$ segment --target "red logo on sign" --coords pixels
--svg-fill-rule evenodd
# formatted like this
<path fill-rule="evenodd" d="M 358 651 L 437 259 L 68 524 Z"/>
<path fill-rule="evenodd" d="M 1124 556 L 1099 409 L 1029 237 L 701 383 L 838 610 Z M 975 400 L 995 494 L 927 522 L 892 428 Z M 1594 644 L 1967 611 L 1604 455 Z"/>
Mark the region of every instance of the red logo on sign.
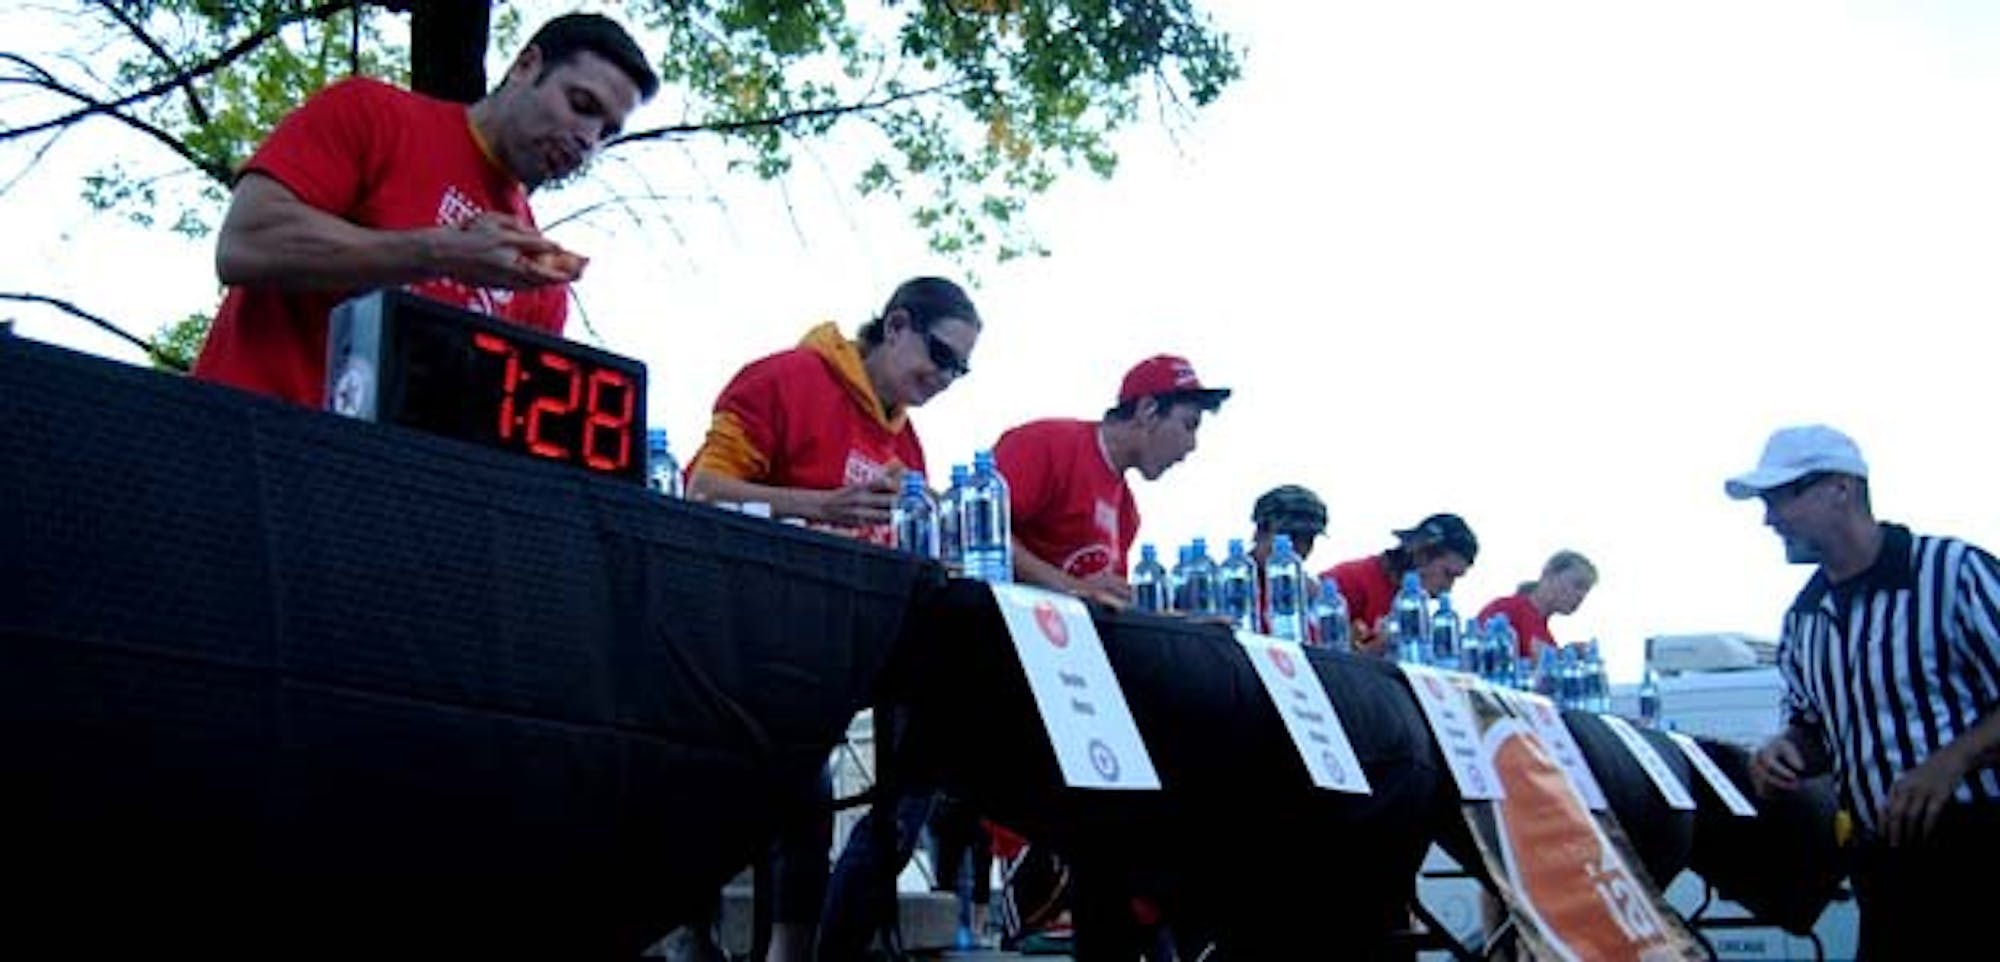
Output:
<path fill-rule="evenodd" d="M 1041 601 L 1035 605 L 1034 614 L 1037 625 L 1050 643 L 1058 648 L 1066 648 L 1069 642 L 1069 636 L 1066 623 L 1059 612 L 1048 601 Z"/>
<path fill-rule="evenodd" d="M 1422 681 L 1430 694 L 1434 699 L 1442 699 L 1444 694 L 1438 681 L 1434 677 L 1427 675 L 1423 675 Z"/>
<path fill-rule="evenodd" d="M 1267 655 L 1280 674 L 1287 678 L 1293 678 L 1297 672 L 1296 665 L 1283 648 L 1275 645 L 1267 648 Z"/>

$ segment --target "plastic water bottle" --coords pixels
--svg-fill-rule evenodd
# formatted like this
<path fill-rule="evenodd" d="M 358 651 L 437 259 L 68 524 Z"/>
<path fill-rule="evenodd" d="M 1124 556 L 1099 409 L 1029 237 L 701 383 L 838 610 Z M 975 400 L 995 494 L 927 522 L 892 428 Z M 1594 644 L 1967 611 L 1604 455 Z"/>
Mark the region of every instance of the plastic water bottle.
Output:
<path fill-rule="evenodd" d="M 1468 617 L 1463 622 L 1459 641 L 1460 661 L 1459 670 L 1492 683 L 1497 672 L 1498 664 L 1492 656 L 1486 633 L 1477 617 Z"/>
<path fill-rule="evenodd" d="M 1192 552 L 1192 544 L 1182 546 L 1178 549 L 1176 564 L 1168 571 L 1168 604 L 1165 610 L 1178 611 L 1187 611 L 1189 599 L 1187 581 Z"/>
<path fill-rule="evenodd" d="M 1221 614 L 1229 618 L 1236 629 L 1254 632 L 1258 630 L 1256 573 L 1254 564 L 1246 553 L 1241 539 L 1230 539 L 1228 543 L 1228 555 L 1218 567 L 1216 576 Z"/>
<path fill-rule="evenodd" d="M 1553 701 L 1560 707 L 1564 707 L 1561 696 L 1561 665 L 1557 650 L 1552 646 L 1540 646 L 1536 658 L 1534 690 Z"/>
<path fill-rule="evenodd" d="M 961 496 L 961 530 L 964 543 L 964 565 L 967 576 L 991 583 L 1010 583 L 1013 579 L 1011 540 L 1010 497 L 1006 482 L 997 470 L 991 450 L 981 450 L 975 453 L 972 478 Z"/>
<path fill-rule="evenodd" d="M 1205 537 L 1195 537 L 1190 545 L 1186 581 L 1188 601 L 1184 610 L 1195 615 L 1218 615 L 1222 613 L 1219 582 L 1219 572 L 1215 561 L 1209 554 Z"/>
<path fill-rule="evenodd" d="M 1643 669 L 1642 679 L 1638 691 L 1638 706 L 1641 723 L 1648 727 L 1659 727 L 1662 706 L 1660 688 L 1649 662 Z"/>
<path fill-rule="evenodd" d="M 1392 601 L 1389 623 L 1389 656 L 1400 663 L 1425 665 L 1426 642 L 1429 632 L 1428 600 L 1416 572 L 1405 572 L 1401 586 Z"/>
<path fill-rule="evenodd" d="M 1272 552 L 1265 565 L 1267 604 L 1266 619 L 1271 636 L 1303 643 L 1307 636 L 1303 607 L 1304 577 L 1303 562 L 1295 552 L 1289 535 L 1281 533 L 1274 536 Z"/>
<path fill-rule="evenodd" d="M 1449 592 L 1439 594 L 1437 607 L 1431 618 L 1428 635 L 1430 643 L 1426 659 L 1429 664 L 1447 670 L 1458 670 L 1461 663 L 1461 626 L 1459 618 L 1451 605 Z"/>
<path fill-rule="evenodd" d="M 1584 696 L 1591 711 L 1606 713 L 1610 711 L 1610 689 L 1608 675 L 1601 657 L 1597 639 L 1593 638 L 1584 647 L 1580 655 L 1584 685 Z"/>
<path fill-rule="evenodd" d="M 1487 643 L 1495 653 L 1495 657 L 1502 658 L 1514 663 L 1518 657 L 1518 637 L 1507 615 L 1503 612 L 1497 612 L 1488 618 L 1486 628 Z"/>
<path fill-rule="evenodd" d="M 1142 611 L 1161 612 L 1170 610 L 1169 601 L 1170 586 L 1167 572 L 1159 560 L 1156 548 L 1153 544 L 1142 544 L 1140 561 L 1133 569 L 1131 577 L 1135 606 Z"/>
<path fill-rule="evenodd" d="M 1318 645 L 1334 651 L 1353 652 L 1351 617 L 1350 609 L 1334 578 L 1324 575 L 1320 580 L 1320 589 L 1314 601 L 1312 610 L 1318 629 Z"/>
<path fill-rule="evenodd" d="M 963 502 L 964 489 L 970 484 L 971 472 L 970 466 L 959 464 L 951 468 L 951 485 L 939 499 L 937 518 L 939 542 L 939 557 L 951 575 L 961 577 L 964 573 Z"/>
<path fill-rule="evenodd" d="M 892 524 L 896 545 L 899 550 L 933 560 L 939 557 L 938 507 L 926 485 L 924 475 L 920 472 L 912 470 L 904 472 L 902 488 L 892 510 Z"/>
<path fill-rule="evenodd" d="M 647 484 L 650 489 L 670 497 L 678 498 L 683 496 L 683 483 L 679 464 L 671 453 L 665 428 L 649 428 L 647 432 Z"/>
<path fill-rule="evenodd" d="M 1523 685 L 1522 662 L 1518 660 L 1512 648 L 1500 649 L 1495 641 L 1489 636 L 1487 642 L 1489 657 L 1495 661 L 1491 681 L 1496 686 L 1511 689 L 1521 689 Z"/>
<path fill-rule="evenodd" d="M 1567 710 L 1586 709 L 1583 700 L 1583 680 L 1577 652 L 1572 648 L 1562 647 L 1556 653 L 1556 700 L 1559 706 Z"/>

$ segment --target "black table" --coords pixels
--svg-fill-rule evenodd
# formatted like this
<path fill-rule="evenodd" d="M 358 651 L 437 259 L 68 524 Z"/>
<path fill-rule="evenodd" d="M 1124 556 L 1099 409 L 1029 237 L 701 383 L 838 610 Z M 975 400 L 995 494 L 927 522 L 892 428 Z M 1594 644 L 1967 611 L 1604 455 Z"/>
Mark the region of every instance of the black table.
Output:
<path fill-rule="evenodd" d="M 998 610 L 983 584 L 955 581 L 921 608 L 884 681 L 884 698 L 898 707 L 904 729 L 891 763 L 898 778 L 956 795 L 993 819 L 1063 854 L 1117 888 L 1156 894 L 1175 917 L 1192 920 L 1228 948 L 1230 958 L 1298 958 L 1324 954 L 1335 937 L 1347 958 L 1389 953 L 1398 945 L 1424 852 L 1434 840 L 1483 878 L 1443 758 L 1399 669 L 1375 658 L 1309 650 L 1375 792 L 1368 797 L 1314 789 L 1265 690 L 1226 628 L 1170 617 L 1093 608 L 1094 621 L 1164 786 L 1158 793 L 1066 789 Z M 1642 732 L 1698 800 L 1694 813 L 1671 810 L 1629 752 L 1596 715 L 1568 711 L 1564 717 L 1646 872 L 1663 888 L 1687 867 L 1700 871 L 1726 896 L 1795 930 L 1811 926 L 1840 879 L 1825 791 L 1765 804 L 1758 819 L 1735 819 L 1662 732 Z M 1740 786 L 1747 786 L 1741 750 L 1708 741 L 1711 753 Z M 1094 945 L 1080 924 L 1079 957 L 1129 957 L 1124 944 Z"/>
<path fill-rule="evenodd" d="M 899 707 L 906 728 L 895 758 L 898 777 L 955 794 L 992 819 L 1056 849 L 1077 866 L 1078 883 L 1157 896 L 1174 918 L 1199 924 L 1243 958 L 1299 958 L 1329 951 L 1332 937 L 1357 958 L 1404 922 L 1418 868 L 1438 823 L 1452 811 L 1447 774 L 1398 671 L 1374 659 L 1315 652 L 1309 658 L 1329 690 L 1375 792 L 1367 797 L 1313 789 L 1273 704 L 1239 648 L 1223 628 L 1137 613 L 1092 612 L 1113 666 L 1165 788 L 1158 792 L 1070 790 L 1063 782 L 996 606 L 983 584 L 955 582 L 920 611 L 884 682 L 885 698 Z M 1126 957 L 1123 945 L 1095 946 L 1091 929 L 1079 918 L 1078 957 Z"/>
<path fill-rule="evenodd" d="M 753 855 L 784 808 L 803 803 L 854 711 L 866 703 L 914 598 L 935 572 L 904 557 L 835 538 L 659 498 L 633 484 L 304 409 L 2 336 L 0 340 L 0 759 L 0 851 L 16 881 L 7 911 L 15 946 L 59 938 L 63 954 L 340 955 L 629 958 L 699 907 Z"/>

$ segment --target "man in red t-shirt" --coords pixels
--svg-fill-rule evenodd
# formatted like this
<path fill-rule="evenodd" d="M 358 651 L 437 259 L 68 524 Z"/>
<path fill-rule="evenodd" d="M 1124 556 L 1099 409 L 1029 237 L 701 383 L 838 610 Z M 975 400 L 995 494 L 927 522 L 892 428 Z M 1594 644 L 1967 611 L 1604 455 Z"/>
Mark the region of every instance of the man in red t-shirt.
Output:
<path fill-rule="evenodd" d="M 572 14 L 550 20 L 528 42 L 495 90 L 470 107 L 433 99 L 358 77 L 330 85 L 284 119 L 240 172 L 217 241 L 216 264 L 225 295 L 193 375 L 314 407 L 323 403 L 328 312 L 342 300 L 371 288 L 404 287 L 420 295 L 553 333 L 561 333 L 566 319 L 568 283 L 579 277 L 583 262 L 537 232 L 527 191 L 577 172 L 603 142 L 617 134 L 629 112 L 658 89 L 658 79 L 629 35 L 613 21 L 594 14 Z"/>
<path fill-rule="evenodd" d="M 994 447 L 995 464 L 1009 485 L 1016 580 L 1116 605 L 1128 603 L 1127 556 L 1141 520 L 1125 475 L 1135 468 L 1146 480 L 1154 480 L 1193 451 L 1204 413 L 1217 411 L 1231 391 L 1204 387 L 1185 358 L 1161 354 L 1136 364 L 1124 377 L 1116 404 L 1098 421 L 1051 419 L 1030 422 L 1006 431 Z"/>
<path fill-rule="evenodd" d="M 1506 614 L 1516 636 L 1518 655 L 1522 657 L 1537 657 L 1539 647 L 1559 647 L 1551 632 L 1548 619 L 1554 615 L 1569 615 L 1575 612 L 1596 583 L 1599 574 L 1591 561 L 1579 552 L 1565 550 L 1556 552 L 1546 563 L 1538 580 L 1521 584 L 1515 594 L 1492 600 L 1476 615 L 1482 623 L 1494 614 Z"/>
<path fill-rule="evenodd" d="M 1442 513 L 1428 517 L 1414 527 L 1394 531 L 1399 544 L 1383 553 L 1343 562 L 1321 573 L 1320 578 L 1333 578 L 1349 608 L 1356 649 L 1372 653 L 1380 651 L 1383 638 L 1382 626 L 1405 572 L 1416 571 L 1425 592 L 1434 597 L 1448 590 L 1467 572 L 1477 556 L 1479 544 L 1470 526 L 1456 514 Z"/>

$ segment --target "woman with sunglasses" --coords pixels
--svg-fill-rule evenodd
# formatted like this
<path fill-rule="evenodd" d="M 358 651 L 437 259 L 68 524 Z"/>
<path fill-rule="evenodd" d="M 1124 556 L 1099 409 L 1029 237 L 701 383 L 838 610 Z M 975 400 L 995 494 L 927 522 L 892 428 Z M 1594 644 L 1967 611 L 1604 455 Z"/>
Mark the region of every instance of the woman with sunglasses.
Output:
<path fill-rule="evenodd" d="M 969 372 L 969 360 L 980 333 L 981 319 L 961 287 L 942 278 L 920 277 L 901 284 L 878 317 L 868 321 L 851 341 L 831 321 L 812 328 L 795 348 L 757 360 L 741 369 L 718 397 L 706 441 L 689 464 L 688 495 L 698 500 L 769 504 L 774 517 L 797 517 L 815 526 L 884 544 L 893 542 L 889 516 L 904 471 L 924 469 L 924 454 L 907 412 L 926 403 Z"/>
<path fill-rule="evenodd" d="M 879 316 L 864 324 L 851 341 L 831 321 L 811 328 L 797 347 L 754 361 L 740 370 L 717 398 L 708 435 L 688 467 L 688 495 L 697 500 L 769 504 L 773 517 L 802 519 L 814 526 L 886 545 L 894 543 L 890 514 L 904 472 L 925 469 L 924 453 L 908 415 L 964 376 L 982 324 L 975 307 L 960 286 L 938 277 L 919 277 L 899 285 Z M 769 861 L 772 924 L 766 960 L 780 962 L 810 959 L 827 886 L 832 829 L 829 807 L 823 805 L 781 829 Z M 822 772 L 821 800 L 831 800 L 831 789 Z"/>

